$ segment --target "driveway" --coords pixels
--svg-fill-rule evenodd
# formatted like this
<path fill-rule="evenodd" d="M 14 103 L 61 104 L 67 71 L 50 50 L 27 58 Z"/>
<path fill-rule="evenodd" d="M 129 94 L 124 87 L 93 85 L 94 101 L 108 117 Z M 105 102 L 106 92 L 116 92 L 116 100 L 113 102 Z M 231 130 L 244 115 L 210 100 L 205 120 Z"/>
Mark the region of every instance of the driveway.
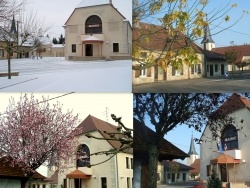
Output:
<path fill-rule="evenodd" d="M 148 93 L 146 92 L 155 93 L 179 93 L 202 92 L 206 92 L 213 93 L 220 92 L 218 93 L 226 92 L 230 93 L 237 92 L 250 92 L 250 73 L 246 73 L 238 77 L 233 78 L 231 77 L 227 79 L 223 77 L 211 78 L 207 78 L 191 79 L 187 80 L 169 81 L 161 81 L 153 83 L 141 84 L 134 84 L 132 89 L 134 94 L 135 93 Z"/>

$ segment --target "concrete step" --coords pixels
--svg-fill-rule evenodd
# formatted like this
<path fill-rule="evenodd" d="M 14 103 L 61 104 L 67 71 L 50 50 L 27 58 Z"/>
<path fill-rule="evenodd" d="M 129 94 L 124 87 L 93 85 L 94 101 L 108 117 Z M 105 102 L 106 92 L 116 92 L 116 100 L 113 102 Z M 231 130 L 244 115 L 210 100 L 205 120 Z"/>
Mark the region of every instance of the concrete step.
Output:
<path fill-rule="evenodd" d="M 231 183 L 231 188 L 250 188 L 244 183 Z"/>

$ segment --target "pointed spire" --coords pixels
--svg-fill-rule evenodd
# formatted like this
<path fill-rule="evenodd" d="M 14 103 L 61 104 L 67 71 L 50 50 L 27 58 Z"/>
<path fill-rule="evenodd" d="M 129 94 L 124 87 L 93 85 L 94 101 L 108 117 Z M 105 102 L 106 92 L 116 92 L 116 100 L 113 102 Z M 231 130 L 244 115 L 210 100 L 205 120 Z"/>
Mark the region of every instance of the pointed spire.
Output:
<path fill-rule="evenodd" d="M 13 14 L 12 24 L 11 25 L 10 32 L 14 34 L 17 34 L 16 25 L 15 19 Z"/>
<path fill-rule="evenodd" d="M 194 154 L 197 155 L 199 154 L 196 152 L 194 143 L 193 134 L 192 135 L 190 146 L 190 149 L 188 153 L 190 155 Z"/>
<path fill-rule="evenodd" d="M 201 42 L 202 44 L 206 42 L 207 43 L 214 43 L 213 39 L 212 39 L 210 31 L 209 26 L 206 26 L 204 29 L 204 37 L 202 41 Z"/>

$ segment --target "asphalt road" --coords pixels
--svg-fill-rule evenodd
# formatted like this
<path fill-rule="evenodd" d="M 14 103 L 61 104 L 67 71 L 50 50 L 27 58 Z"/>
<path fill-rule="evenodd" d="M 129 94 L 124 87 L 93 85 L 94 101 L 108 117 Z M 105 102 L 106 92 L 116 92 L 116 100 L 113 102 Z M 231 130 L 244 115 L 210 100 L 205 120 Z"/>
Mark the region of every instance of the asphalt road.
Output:
<path fill-rule="evenodd" d="M 132 89 L 133 93 L 183 93 L 200 92 L 219 93 L 231 93 L 235 92 L 239 93 L 241 92 L 250 93 L 250 73 L 246 74 L 241 76 L 242 77 L 224 79 L 226 78 L 223 77 L 219 78 L 203 78 L 186 80 L 172 81 L 161 81 L 153 83 L 141 84 L 134 84 Z"/>
<path fill-rule="evenodd" d="M 193 188 L 194 186 L 195 185 L 200 184 L 198 182 L 194 181 L 188 181 L 190 182 L 185 182 L 181 183 L 183 182 L 171 184 L 160 184 L 156 187 L 159 188 Z"/>

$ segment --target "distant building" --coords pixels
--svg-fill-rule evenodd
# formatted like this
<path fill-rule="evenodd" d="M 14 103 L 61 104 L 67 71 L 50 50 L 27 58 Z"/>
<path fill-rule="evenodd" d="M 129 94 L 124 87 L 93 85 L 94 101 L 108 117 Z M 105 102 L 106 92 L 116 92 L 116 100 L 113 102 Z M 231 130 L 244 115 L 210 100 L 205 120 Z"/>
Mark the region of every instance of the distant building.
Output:
<path fill-rule="evenodd" d="M 176 161 L 171 161 L 165 160 L 161 162 L 161 164 L 163 168 L 163 182 L 164 184 L 168 184 L 178 182 L 184 182 L 189 181 L 189 171 L 193 169 L 192 167 L 185 165 Z M 177 171 L 175 172 L 174 168 L 175 169 L 176 167 Z"/>
<path fill-rule="evenodd" d="M 190 176 L 190 180 L 198 180 L 200 177 L 200 159 L 195 159 L 195 161 L 189 166 L 193 168 L 193 169 L 189 171 Z"/>
<path fill-rule="evenodd" d="M 232 94 L 230 98 L 221 105 L 214 113 L 221 115 L 225 114 L 235 119 L 232 123 L 227 123 L 221 124 L 221 122 L 218 122 L 218 130 L 219 138 L 215 141 L 211 141 L 212 133 L 207 125 L 200 139 L 201 143 L 201 148 L 200 152 L 201 160 L 201 166 L 200 171 L 202 180 L 208 180 L 213 168 L 223 182 L 226 183 L 230 182 L 234 184 L 230 187 L 236 187 L 235 184 L 236 182 L 244 184 L 249 182 L 250 173 L 249 169 L 250 167 L 249 163 L 250 159 L 249 149 L 250 141 L 249 137 L 250 129 L 249 125 L 250 119 L 250 100 L 243 97 L 237 94 Z"/>
<path fill-rule="evenodd" d="M 64 27 L 65 29 L 65 56 L 67 60 L 90 60 L 110 58 L 115 59 L 131 59 L 131 34 L 131 26 L 128 20 L 120 13 L 118 9 L 114 7 L 111 0 L 83 0 L 75 9 L 66 22 Z"/>

